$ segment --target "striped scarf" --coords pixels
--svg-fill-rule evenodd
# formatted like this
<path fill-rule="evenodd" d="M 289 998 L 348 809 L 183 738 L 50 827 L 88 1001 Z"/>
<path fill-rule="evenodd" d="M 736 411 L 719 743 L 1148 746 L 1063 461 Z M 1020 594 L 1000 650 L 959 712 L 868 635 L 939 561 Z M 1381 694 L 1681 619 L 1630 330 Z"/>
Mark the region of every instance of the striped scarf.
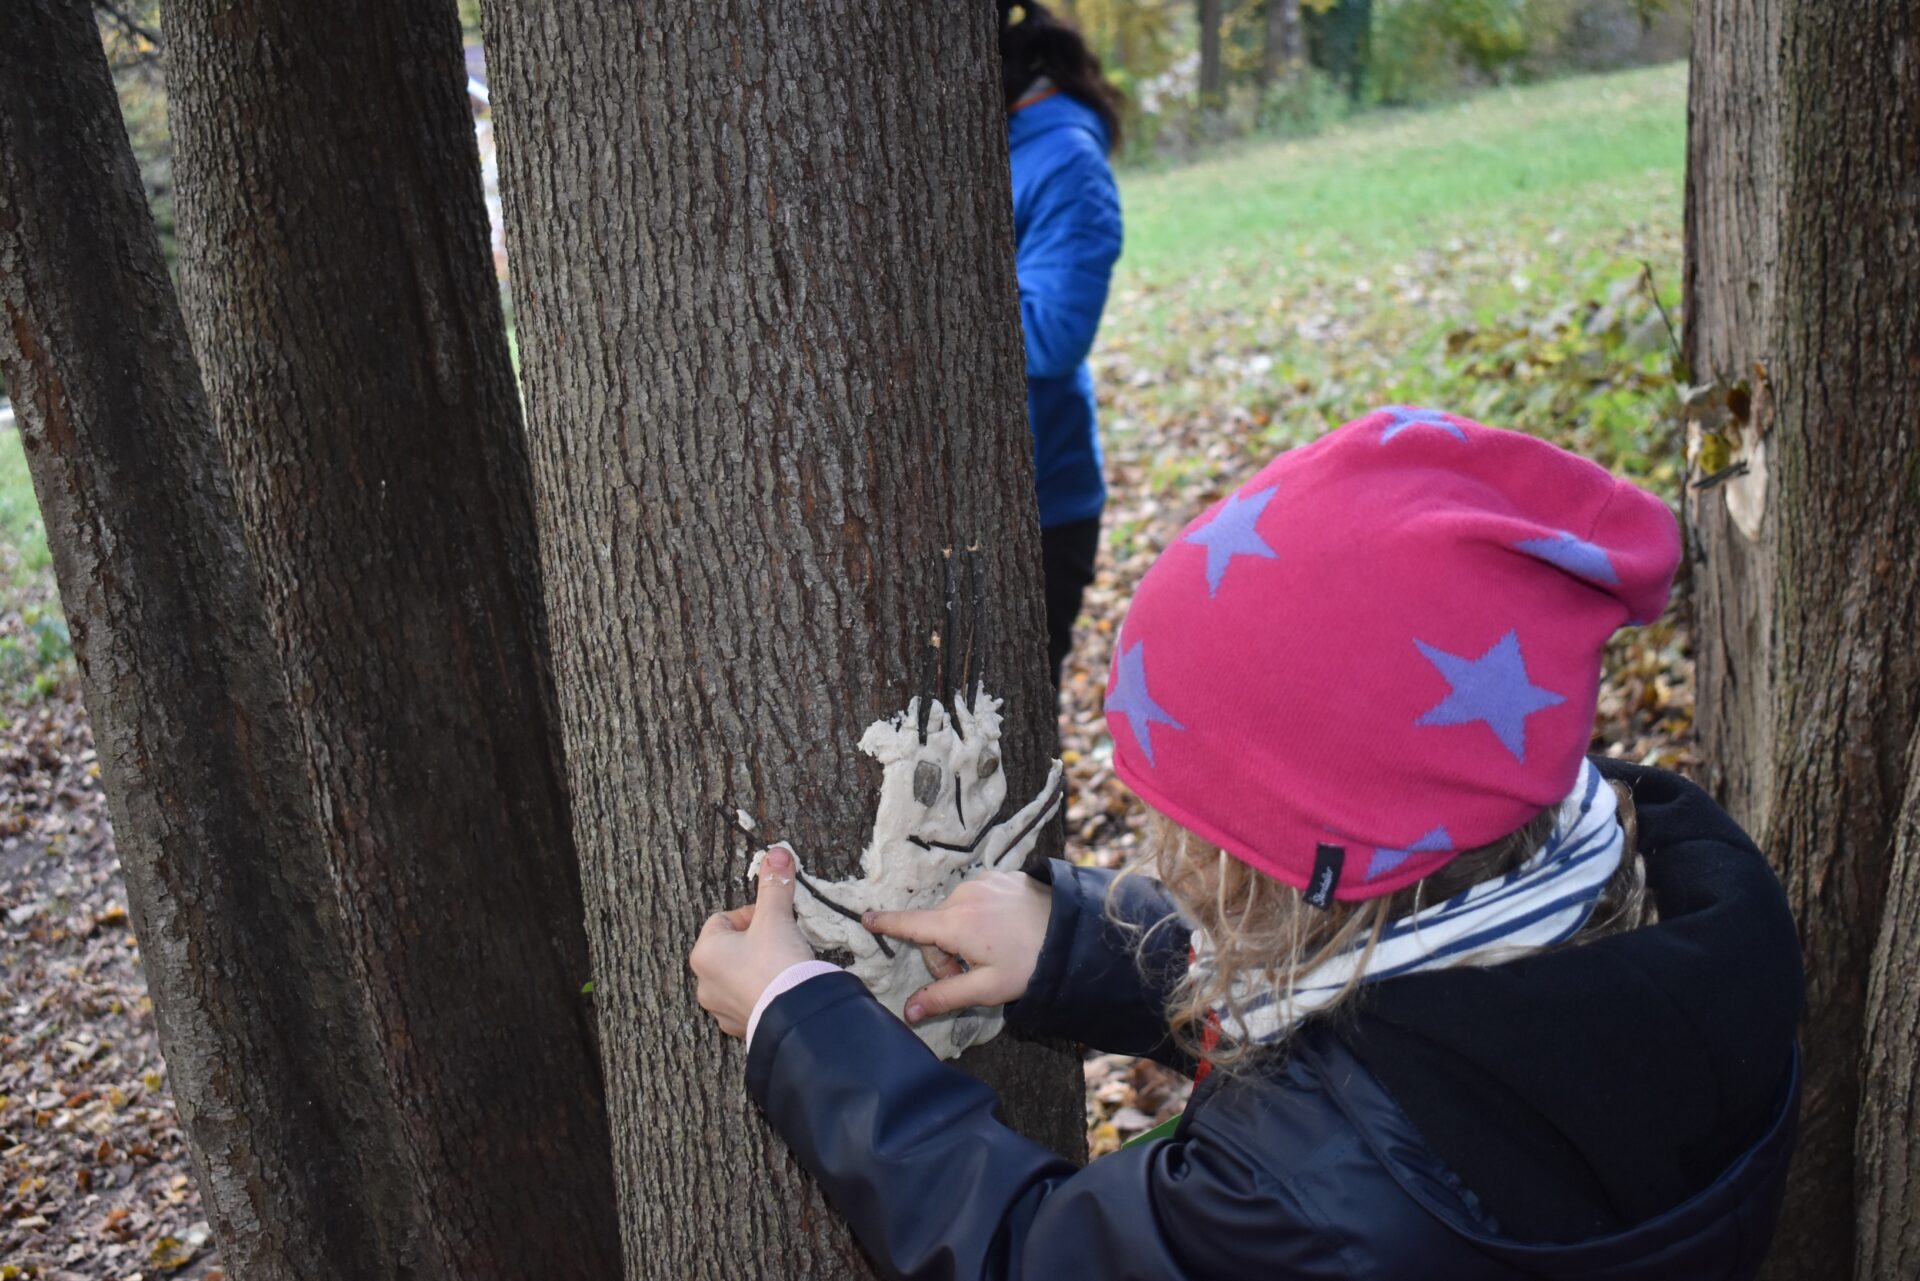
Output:
<path fill-rule="evenodd" d="M 1282 1041 L 1296 1025 L 1335 999 L 1363 963 L 1362 984 L 1410 973 L 1462 965 L 1489 965 L 1569 940 L 1588 922 L 1600 895 L 1622 862 L 1625 835 L 1617 820 L 1617 798 L 1590 762 L 1584 762 L 1574 789 L 1560 807 L 1554 827 L 1540 849 L 1507 875 L 1469 887 L 1453 897 L 1386 926 L 1370 957 L 1363 937 L 1301 978 L 1290 993 L 1267 985 L 1261 975 L 1245 976 L 1233 986 L 1234 1003 L 1240 1008 L 1239 1037 L 1259 1045 Z M 1214 949 L 1202 930 L 1193 932 L 1194 978 L 1204 981 L 1212 972 Z"/>

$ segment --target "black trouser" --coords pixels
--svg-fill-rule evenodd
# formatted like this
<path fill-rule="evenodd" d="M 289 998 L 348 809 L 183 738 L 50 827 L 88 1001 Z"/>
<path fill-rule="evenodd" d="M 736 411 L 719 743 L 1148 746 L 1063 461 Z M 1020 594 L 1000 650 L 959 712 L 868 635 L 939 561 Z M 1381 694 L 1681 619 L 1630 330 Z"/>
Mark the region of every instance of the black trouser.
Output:
<path fill-rule="evenodd" d="M 1074 623 L 1079 613 L 1085 588 L 1094 580 L 1101 522 L 1097 515 L 1089 519 L 1042 529 L 1044 591 L 1050 667 L 1056 689 L 1060 683 L 1064 661 L 1072 649 Z"/>

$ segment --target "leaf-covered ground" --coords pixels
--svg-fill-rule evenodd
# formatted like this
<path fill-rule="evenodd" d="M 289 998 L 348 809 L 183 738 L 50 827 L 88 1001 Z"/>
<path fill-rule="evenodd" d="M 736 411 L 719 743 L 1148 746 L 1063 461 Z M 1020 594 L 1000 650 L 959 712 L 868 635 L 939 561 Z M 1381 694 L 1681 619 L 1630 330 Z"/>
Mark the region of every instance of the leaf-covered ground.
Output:
<path fill-rule="evenodd" d="M 4 965 L 4 1015 L 0 1017 L 0 1268 L 0 1278 L 218 1277 L 160 1055 L 85 715 L 70 689 L 28 707 L 15 704 L 0 750 L 0 965 Z"/>
<path fill-rule="evenodd" d="M 1186 168 L 1123 178 L 1129 238 L 1097 354 L 1111 489 L 1104 556 L 1066 682 L 1061 735 L 1076 795 L 1068 815 L 1073 856 L 1111 865 L 1136 848 L 1141 811 L 1114 778 L 1099 699 L 1114 634 L 1139 575 L 1185 522 L 1275 453 L 1386 402 L 1431 403 L 1541 434 L 1593 455 L 1678 500 L 1681 440 L 1671 420 L 1670 339 L 1648 281 L 1670 308 L 1678 291 L 1686 72 L 1670 67 L 1497 93 L 1431 113 L 1369 116 L 1312 140 L 1239 146 Z M 0 982 L 0 1278 L 218 1278 L 166 1083 L 90 742 L 16 434 L 0 429 Z M 1686 765 L 1693 685 L 1685 632 L 1671 617 L 1615 641 L 1596 729 L 1596 747 L 1634 758 Z M 1087 1061 L 1089 1136 L 1099 1153 L 1179 1110 L 1188 1087 L 1181 1077 L 1122 1056 L 1094 1055 Z"/>
<path fill-rule="evenodd" d="M 0 1280 L 173 1277 L 215 1281 L 220 1277 L 166 1078 L 115 849 L 90 728 L 82 705 L 44 537 L 16 433 L 0 422 Z"/>

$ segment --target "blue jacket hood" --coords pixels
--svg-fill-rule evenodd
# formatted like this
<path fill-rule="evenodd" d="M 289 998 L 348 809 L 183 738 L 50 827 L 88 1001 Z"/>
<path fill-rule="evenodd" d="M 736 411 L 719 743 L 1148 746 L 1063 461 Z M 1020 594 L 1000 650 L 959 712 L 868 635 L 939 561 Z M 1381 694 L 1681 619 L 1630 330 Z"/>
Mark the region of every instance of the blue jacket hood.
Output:
<path fill-rule="evenodd" d="M 1009 146 L 1016 149 L 1040 135 L 1063 129 L 1080 129 L 1090 135 L 1103 155 L 1111 149 L 1111 139 L 1105 123 L 1093 109 L 1064 92 L 1059 92 L 1010 114 L 1009 120 Z"/>

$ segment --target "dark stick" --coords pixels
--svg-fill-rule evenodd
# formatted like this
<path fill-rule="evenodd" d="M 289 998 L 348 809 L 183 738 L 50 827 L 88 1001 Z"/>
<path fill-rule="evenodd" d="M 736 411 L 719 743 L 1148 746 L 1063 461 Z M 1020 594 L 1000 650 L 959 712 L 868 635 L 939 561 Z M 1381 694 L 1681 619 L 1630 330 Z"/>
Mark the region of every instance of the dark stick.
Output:
<path fill-rule="evenodd" d="M 1659 295 L 1650 262 L 1642 260 L 1643 279 L 1648 292 L 1664 323 L 1676 361 L 1684 364 L 1684 354 L 1671 318 Z"/>
<path fill-rule="evenodd" d="M 975 663 L 973 680 L 976 688 L 983 688 L 988 676 L 992 646 L 992 632 L 991 619 L 984 605 L 984 588 L 976 577 L 976 626 L 979 633 L 976 642 L 978 657 Z"/>
<path fill-rule="evenodd" d="M 831 910 L 858 924 L 865 928 L 862 915 L 844 906 L 827 896 L 800 871 L 796 865 L 795 876 L 801 886 L 807 889 L 812 896 Z M 867 931 L 887 958 L 892 960 L 895 954 L 885 939 L 880 935 L 870 930 Z"/>
<path fill-rule="evenodd" d="M 950 852 L 972 853 L 980 846 L 988 835 L 1004 823 L 1006 819 L 997 819 L 981 830 L 968 844 L 963 846 L 939 841 L 930 841 L 918 836 L 911 836 L 907 838 L 910 843 L 924 850 L 938 849 Z M 1046 803 L 1038 814 L 1026 824 L 1009 844 L 1009 849 L 1018 844 L 1052 810 L 1064 791 L 1065 783 L 1064 774 L 1050 790 L 1046 798 Z"/>
<path fill-rule="evenodd" d="M 918 742 L 922 745 L 927 743 L 929 715 L 934 698 L 935 675 L 938 658 L 938 637 L 934 636 L 923 656 L 917 713 Z"/>
<path fill-rule="evenodd" d="M 1063 773 L 1055 782 L 1049 793 L 1045 803 L 1008 843 L 1000 858 L 1002 860 L 1040 824 L 1048 818 L 1063 799 L 1065 780 Z M 997 868 L 999 860 L 994 864 Z"/>
<path fill-rule="evenodd" d="M 945 597 L 945 622 L 943 636 L 943 662 L 942 666 L 945 704 L 956 735 L 964 739 L 964 733 L 956 714 L 957 704 L 965 695 L 958 687 L 956 668 L 961 658 L 958 593 L 954 560 L 954 549 L 950 546 L 943 551 L 942 565 Z"/>
<path fill-rule="evenodd" d="M 978 544 L 970 544 L 964 550 L 964 591 L 968 601 L 967 636 L 961 669 L 964 688 L 962 692 L 969 706 L 970 711 L 974 710 L 978 687 L 974 658 L 980 630 L 982 605 L 978 580 L 977 560 Z"/>
<path fill-rule="evenodd" d="M 1732 479 L 1748 474 L 1750 467 L 1748 460 L 1739 460 L 1724 468 L 1691 483 L 1691 487 L 1697 492 L 1708 490 Z"/>
<path fill-rule="evenodd" d="M 714 807 L 720 814 L 728 827 L 752 841 L 757 843 L 759 839 L 758 835 L 741 821 L 739 816 L 741 811 L 732 809 L 720 802 L 713 802 Z"/>
<path fill-rule="evenodd" d="M 825 906 L 846 918 L 861 924 L 865 928 L 861 915 L 847 908 L 825 895 L 799 870 L 796 861 L 795 874 L 797 881 Z M 723 816 L 730 827 L 757 845 L 759 838 L 755 832 L 740 822 L 737 811 L 729 811 L 724 804 L 715 802 L 715 807 Z M 895 954 L 885 939 L 869 930 L 883 954 L 891 960 Z"/>

